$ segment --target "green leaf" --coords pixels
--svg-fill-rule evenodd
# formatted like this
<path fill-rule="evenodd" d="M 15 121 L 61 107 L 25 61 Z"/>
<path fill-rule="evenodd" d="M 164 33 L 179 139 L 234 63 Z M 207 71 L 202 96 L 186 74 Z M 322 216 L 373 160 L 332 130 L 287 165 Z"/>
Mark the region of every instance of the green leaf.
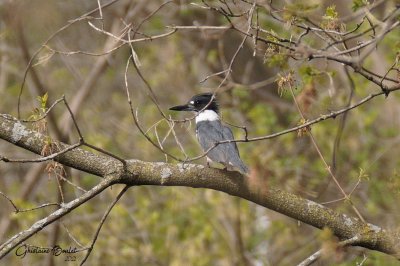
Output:
<path fill-rule="evenodd" d="M 325 13 L 325 18 L 330 19 L 336 19 L 338 16 L 338 14 L 336 10 L 336 6 L 334 5 L 330 5 L 332 6 L 328 6 Z"/>
<path fill-rule="evenodd" d="M 46 107 L 48 98 L 48 94 L 47 92 L 42 96 L 37 96 L 37 100 L 39 101 L 41 107 L 41 111 L 44 112 L 46 112 L 47 107 L 46 109 Z"/>

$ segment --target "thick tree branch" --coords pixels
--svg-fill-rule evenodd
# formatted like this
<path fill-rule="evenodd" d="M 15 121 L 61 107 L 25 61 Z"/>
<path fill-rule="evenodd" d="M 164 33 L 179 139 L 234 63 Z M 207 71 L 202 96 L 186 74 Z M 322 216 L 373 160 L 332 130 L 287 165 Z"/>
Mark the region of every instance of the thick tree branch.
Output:
<path fill-rule="evenodd" d="M 196 188 L 207 188 L 219 191 L 248 200 L 318 228 L 329 227 L 338 238 L 344 241 L 355 237 L 359 240 L 353 244 L 400 257 L 400 236 L 398 232 L 389 231 L 368 223 L 364 223 L 358 219 L 334 212 L 333 210 L 314 202 L 284 191 L 276 187 L 265 187 L 236 172 L 229 172 L 222 170 L 207 168 L 200 165 L 190 164 L 173 164 L 153 162 L 145 162 L 137 160 L 128 160 L 126 171 L 121 162 L 114 158 L 96 154 L 77 148 L 53 158 L 63 164 L 89 173 L 107 178 L 102 180 L 100 184 L 78 198 L 70 202 L 47 217 L 37 222 L 28 229 L 14 236 L 0 247 L 0 258 L 4 256 L 26 239 L 96 195 L 112 184 L 120 183 L 132 186 L 143 185 L 170 186 L 184 186 Z M 27 128 L 18 121 L 0 116 L 0 138 L 38 154 L 46 143 L 46 137 Z M 68 145 L 59 142 L 60 148 L 65 149 Z"/>

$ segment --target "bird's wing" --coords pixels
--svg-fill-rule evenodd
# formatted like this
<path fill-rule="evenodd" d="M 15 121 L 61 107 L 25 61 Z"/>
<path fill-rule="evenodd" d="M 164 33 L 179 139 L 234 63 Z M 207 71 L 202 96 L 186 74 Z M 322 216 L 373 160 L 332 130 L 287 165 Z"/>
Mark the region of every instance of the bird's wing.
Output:
<path fill-rule="evenodd" d="M 208 151 L 207 156 L 208 157 L 215 162 L 226 163 L 226 153 L 224 149 L 223 145 L 218 145 L 209 151 L 208 150 L 216 144 L 214 143 L 224 140 L 223 131 L 222 125 L 221 125 L 220 121 L 209 121 L 205 122 L 201 122 L 197 123 L 196 128 L 196 132 L 199 143 L 202 148 L 204 152 Z"/>
<path fill-rule="evenodd" d="M 229 127 L 220 125 L 222 126 L 223 139 L 226 140 L 234 140 L 234 137 L 232 131 Z M 227 143 L 230 147 L 231 148 L 235 150 L 238 155 L 239 153 L 238 149 L 236 143 L 237 142 L 229 142 L 231 143 Z"/>
<path fill-rule="evenodd" d="M 229 142 L 231 143 L 226 143 L 224 147 L 226 151 L 229 156 L 229 163 L 235 167 L 239 168 L 243 173 L 247 173 L 248 169 L 241 159 L 239 153 L 236 143 L 237 142 Z M 225 140 L 234 140 L 234 137 L 232 132 L 230 128 L 226 126 L 222 126 L 223 130 L 222 129 L 224 141 Z"/>
<path fill-rule="evenodd" d="M 240 159 L 239 152 L 235 142 L 225 143 L 220 144 L 215 147 L 209 151 L 208 150 L 215 145 L 216 142 L 227 140 L 234 140 L 234 138 L 231 129 L 222 125 L 219 121 L 208 121 L 206 122 L 201 122 L 197 123 L 196 128 L 197 137 L 199 142 L 201 146 L 204 151 L 208 151 L 207 156 L 209 158 L 213 161 L 221 163 L 227 166 L 231 165 L 239 169 L 243 173 L 247 173 L 248 169 Z"/>

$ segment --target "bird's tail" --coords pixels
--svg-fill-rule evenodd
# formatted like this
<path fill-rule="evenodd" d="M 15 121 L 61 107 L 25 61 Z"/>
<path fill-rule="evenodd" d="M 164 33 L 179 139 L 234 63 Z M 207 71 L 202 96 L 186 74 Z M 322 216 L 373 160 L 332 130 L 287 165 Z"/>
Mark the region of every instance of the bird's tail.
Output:
<path fill-rule="evenodd" d="M 247 166 L 239 159 L 237 164 L 234 166 L 239 169 L 242 174 L 248 174 L 249 172 L 249 170 Z"/>

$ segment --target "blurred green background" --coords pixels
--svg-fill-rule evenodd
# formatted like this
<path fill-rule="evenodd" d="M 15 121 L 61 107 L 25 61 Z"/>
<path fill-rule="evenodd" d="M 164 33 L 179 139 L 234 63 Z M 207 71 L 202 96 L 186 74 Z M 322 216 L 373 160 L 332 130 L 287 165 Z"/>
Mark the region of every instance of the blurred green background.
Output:
<path fill-rule="evenodd" d="M 216 191 L 177 187 L 132 187 L 113 210 L 105 224 L 87 264 L 92 265 L 295 265 L 324 245 L 328 251 L 316 265 L 355 265 L 367 256 L 363 265 L 398 265 L 397 261 L 387 255 L 360 248 L 336 249 L 333 238 L 328 230 L 321 231 L 249 202 Z M 48 93 L 47 107 L 64 94 L 70 104 L 86 141 L 124 158 L 151 161 L 165 161 L 166 157 L 151 145 L 134 125 L 125 93 L 124 72 L 131 49 L 127 45 L 101 56 L 70 52 L 77 51 L 101 54 L 119 45 L 114 39 L 92 28 L 85 18 L 73 24 L 53 38 L 34 60 L 26 80 L 21 99 L 21 116 L 28 119 L 40 106 L 37 97 Z M 342 64 L 325 60 L 292 60 L 276 47 L 253 42 L 249 37 L 234 63 L 230 77 L 218 92 L 223 120 L 248 129 L 249 137 L 267 135 L 298 125 L 301 118 L 287 89 L 280 92 L 275 81 L 292 70 L 295 78 L 294 93 L 308 120 L 345 107 L 350 100 L 354 104 L 371 93 L 378 92 L 380 88 L 349 70 L 354 86 L 354 91 Z M 361 182 L 352 195 L 352 200 L 367 221 L 389 229 L 399 229 L 400 212 L 397 205 L 400 199 L 399 159 L 400 97 L 395 91 L 387 98 L 379 97 L 349 112 L 341 132 L 342 116 L 312 126 L 312 131 L 323 154 L 345 191 L 350 193 L 360 178 Z M 180 30 L 170 36 L 133 44 L 141 64 L 140 70 L 153 89 L 163 111 L 175 118 L 189 117 L 168 111 L 169 107 L 186 102 L 193 94 L 216 90 L 224 75 L 214 76 L 200 83 L 207 76 L 225 69 L 244 36 L 232 30 Z M 26 67 L 31 56 L 55 32 L 72 20 L 97 7 L 97 1 L 37 1 L 0 1 L 0 112 L 16 116 L 18 96 Z M 307 135 L 299 136 L 295 132 L 270 140 L 238 144 L 244 162 L 263 180 L 262 185 L 273 185 L 318 202 L 334 201 L 342 197 Z M 88 245 L 106 208 L 123 187 L 116 185 L 25 242 L 31 245 L 45 247 L 57 244 L 64 248 Z M 14 200 L 20 208 L 29 208 L 48 202 L 62 201 L 55 172 L 43 165 L 0 163 L 0 190 Z M 170 30 L 165 26 L 182 25 L 229 25 L 220 14 L 183 1 L 174 1 L 166 5 L 142 25 L 136 38 L 161 34 Z M 133 106 L 137 109 L 140 122 L 154 141 L 161 139 L 166 150 L 180 158 L 184 157 L 172 134 L 168 134 L 170 128 L 148 96 L 148 89 L 131 65 L 127 74 Z M 162 1 L 131 1 L 121 0 L 103 10 L 103 20 L 90 20 L 94 25 L 119 36 L 127 23 L 136 26 L 161 5 Z M 299 1 L 281 1 L 275 6 L 287 10 L 280 15 L 289 21 L 296 12 L 309 16 L 323 25 L 336 19 L 328 7 L 335 3 L 338 18 L 352 16 L 365 1 L 333 1 L 315 0 L 303 6 Z M 0 197 L 0 237 L 2 242 L 50 213 L 54 208 L 16 214 L 6 199 Z M 400 50 L 400 32 L 398 27 L 385 36 L 364 64 L 366 68 L 383 75 L 395 61 Z M 52 138 L 74 143 L 79 139 L 65 108 L 61 103 L 52 112 L 53 119 L 47 119 L 49 133 Z M 77 265 L 85 254 L 81 252 L 76 254 L 76 262 L 66 262 L 65 257 L 31 254 L 22 259 L 11 253 L 0 263 L 11 265 Z M 265 1 L 261 1 L 257 12 L 260 26 L 284 38 L 300 35 L 302 30 L 271 18 Z M 189 157 L 201 154 L 194 132 L 194 123 L 175 124 L 176 135 Z M 100 178 L 67 168 L 67 179 L 86 190 L 96 185 Z M 12 158 L 29 158 L 35 156 L 1 140 L 0 154 Z M 395 1 L 383 1 L 372 13 L 377 22 L 394 9 Z M 81 195 L 82 191 L 64 181 L 60 181 L 65 203 Z M 346 201 L 326 205 L 340 212 L 356 216 Z M 316 48 L 323 47 L 323 42 L 317 36 L 306 36 L 304 42 Z M 363 17 L 343 21 L 347 30 L 352 29 Z M 250 6 L 237 0 L 238 4 L 236 11 L 247 10 Z M 244 130 L 233 128 L 236 138 L 244 138 Z M 235 17 L 234 22 L 245 29 L 246 21 Z M 367 41 L 371 36 L 366 35 L 353 41 Z M 209 1 L 212 6 L 222 6 L 221 2 Z M 366 22 L 359 30 L 369 28 Z M 197 163 L 205 164 L 204 158 Z M 96 11 L 92 16 L 100 17 Z"/>

